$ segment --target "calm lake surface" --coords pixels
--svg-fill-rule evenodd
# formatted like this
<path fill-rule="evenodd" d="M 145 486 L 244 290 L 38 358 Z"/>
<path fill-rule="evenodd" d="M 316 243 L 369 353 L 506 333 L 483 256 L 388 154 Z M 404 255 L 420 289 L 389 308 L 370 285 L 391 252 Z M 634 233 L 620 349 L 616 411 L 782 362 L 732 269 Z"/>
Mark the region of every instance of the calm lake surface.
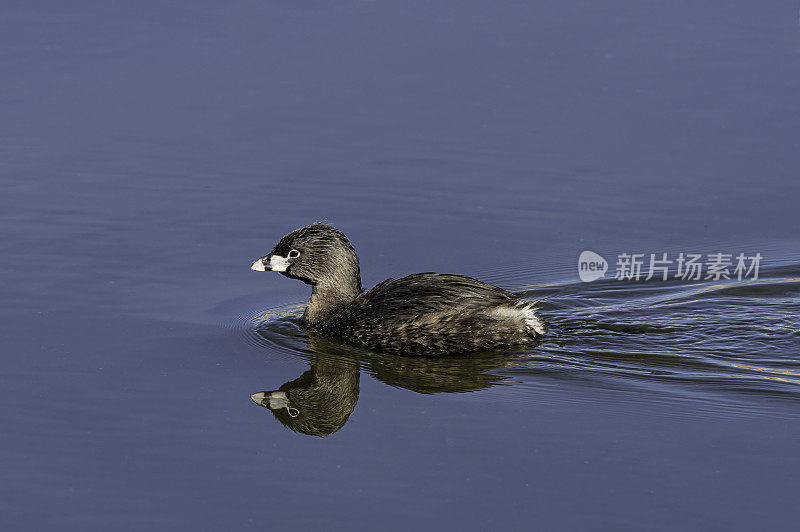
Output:
<path fill-rule="evenodd" d="M 184 6 L 149 3 L 5 2 L 0 10 L 0 173 L 2 360 L 0 375 L 0 524 L 4 530 L 482 529 L 599 530 L 778 530 L 796 523 L 800 478 L 800 37 L 797 2 L 468 2 L 197 2 Z M 250 272 L 249 265 L 288 231 L 324 219 L 346 233 L 360 256 L 364 286 L 419 271 L 463 273 L 536 298 L 551 331 L 536 349 L 424 361 L 366 353 L 309 336 L 297 323 L 309 288 L 279 275 Z M 618 256 L 624 253 L 676 257 L 681 253 L 762 255 L 758 275 L 737 279 L 613 279 Z M 250 393 L 281 388 L 304 404 L 296 418 L 254 405 Z M 610 263 L 606 277 L 586 284 L 578 278 L 578 257 L 584 249 L 598 253 Z"/>

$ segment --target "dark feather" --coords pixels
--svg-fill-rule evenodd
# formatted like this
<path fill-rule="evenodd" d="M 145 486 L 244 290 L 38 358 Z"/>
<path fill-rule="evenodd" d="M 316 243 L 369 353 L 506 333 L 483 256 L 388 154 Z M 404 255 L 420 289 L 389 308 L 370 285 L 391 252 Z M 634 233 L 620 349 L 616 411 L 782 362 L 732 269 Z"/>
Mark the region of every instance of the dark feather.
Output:
<path fill-rule="evenodd" d="M 512 310 L 520 301 L 519 297 L 505 290 L 462 275 L 427 273 L 419 273 L 395 280 L 386 280 L 354 300 L 317 328 L 335 338 L 373 350 L 412 356 L 432 356 L 488 350 L 530 343 L 535 339 L 521 318 L 514 319 L 509 312 L 498 312 L 498 308 Z"/>
<path fill-rule="evenodd" d="M 511 292 L 466 276 L 449 274 L 419 273 L 395 280 L 386 280 L 365 293 L 361 292 L 360 269 L 355 251 L 343 233 L 327 225 L 318 223 L 292 232 L 281 239 L 269 255 L 263 258 L 266 264 L 272 255 L 279 255 L 288 266 L 281 273 L 312 285 L 312 293 L 302 319 L 305 326 L 337 340 L 368 349 L 410 356 L 437 356 L 491 350 L 535 343 L 543 330 L 537 319 L 533 325 L 530 305 Z"/>

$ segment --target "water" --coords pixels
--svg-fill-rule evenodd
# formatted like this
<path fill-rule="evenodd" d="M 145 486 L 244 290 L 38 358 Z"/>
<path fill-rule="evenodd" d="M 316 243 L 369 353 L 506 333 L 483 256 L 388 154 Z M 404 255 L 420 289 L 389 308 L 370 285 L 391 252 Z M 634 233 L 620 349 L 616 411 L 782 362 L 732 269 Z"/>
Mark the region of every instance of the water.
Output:
<path fill-rule="evenodd" d="M 88 529 L 397 528 L 514 528 L 648 530 L 786 528 L 793 522 L 800 478 L 800 302 L 798 216 L 800 145 L 800 45 L 796 6 L 788 2 L 653 5 L 622 1 L 599 5 L 590 2 L 441 5 L 422 3 L 195 3 L 190 10 L 159 4 L 5 3 L 0 18 L 0 197 L 3 345 L 0 517 L 4 529 Z M 296 322 L 308 287 L 274 274 L 256 274 L 247 268 L 283 234 L 315 220 L 327 220 L 348 234 L 360 257 L 365 286 L 420 270 L 469 274 L 537 299 L 551 332 L 536 349 L 425 361 L 366 353 L 310 336 Z M 620 253 L 762 253 L 758 281 L 578 280 L 577 258 L 590 249 L 614 263 Z M 307 391 L 302 416 L 277 419 L 248 396 L 285 387 Z"/>

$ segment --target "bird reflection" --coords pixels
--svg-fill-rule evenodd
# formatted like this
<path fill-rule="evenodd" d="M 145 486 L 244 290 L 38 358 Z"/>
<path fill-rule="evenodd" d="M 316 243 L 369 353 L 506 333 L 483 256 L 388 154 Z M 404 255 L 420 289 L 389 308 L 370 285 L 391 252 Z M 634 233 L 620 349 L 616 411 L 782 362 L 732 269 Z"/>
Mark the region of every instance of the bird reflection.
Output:
<path fill-rule="evenodd" d="M 463 392 L 489 388 L 509 378 L 488 373 L 490 369 L 513 365 L 513 357 L 500 359 L 495 355 L 473 355 L 464 358 L 420 359 L 369 353 L 311 334 L 308 343 L 310 368 L 299 377 L 282 385 L 277 390 L 256 392 L 250 396 L 256 404 L 266 408 L 285 426 L 296 432 L 322 437 L 335 433 L 345 425 L 358 400 L 360 367 L 379 380 L 391 386 L 425 394 Z"/>
<path fill-rule="evenodd" d="M 359 394 L 359 370 L 358 365 L 346 360 L 327 359 L 318 355 L 311 355 L 310 368 L 296 379 L 283 384 L 278 390 L 257 392 L 251 395 L 252 400 L 261 406 L 268 408 L 283 425 L 297 432 L 322 437 L 336 432 L 345 424 L 356 405 Z"/>

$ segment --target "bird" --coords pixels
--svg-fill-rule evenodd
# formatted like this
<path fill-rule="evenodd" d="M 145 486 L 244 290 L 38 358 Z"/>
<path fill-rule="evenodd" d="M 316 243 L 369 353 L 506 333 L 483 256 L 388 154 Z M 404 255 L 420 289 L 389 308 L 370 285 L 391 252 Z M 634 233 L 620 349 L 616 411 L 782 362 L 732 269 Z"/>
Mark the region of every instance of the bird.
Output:
<path fill-rule="evenodd" d="M 300 321 L 301 325 L 311 331 L 339 342 L 371 351 L 411 357 L 437 357 L 537 345 L 546 333 L 546 324 L 538 315 L 534 303 L 506 290 L 464 275 L 427 272 L 413 274 L 397 279 L 387 279 L 366 292 L 362 288 L 359 261 L 354 248 L 343 232 L 325 223 L 317 222 L 290 232 L 280 239 L 271 252 L 255 260 L 251 266 L 251 270 L 278 272 L 287 277 L 299 280 L 311 286 L 311 294 Z"/>

